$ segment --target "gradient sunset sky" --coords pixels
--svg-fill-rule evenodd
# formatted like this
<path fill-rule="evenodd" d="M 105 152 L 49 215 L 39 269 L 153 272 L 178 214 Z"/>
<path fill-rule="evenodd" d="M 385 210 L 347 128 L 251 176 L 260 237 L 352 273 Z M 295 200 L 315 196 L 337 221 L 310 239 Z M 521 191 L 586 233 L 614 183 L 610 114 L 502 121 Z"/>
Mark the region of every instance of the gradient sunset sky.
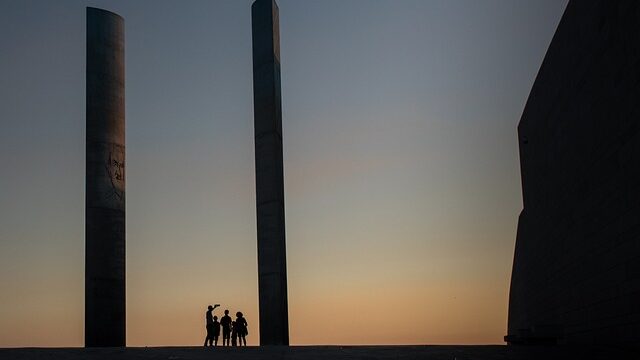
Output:
<path fill-rule="evenodd" d="M 285 185 L 290 327 L 291 344 L 499 344 L 506 333 L 508 294 L 517 220 L 522 207 L 516 129 L 523 107 L 567 0 L 278 0 L 280 11 Z M 249 344 L 258 344 L 257 279 L 250 0 L 202 1 L 67 1 L 0 0 L 0 8 L 0 280 L 0 346 L 83 346 L 84 306 L 85 7 L 94 6 L 116 12 L 125 18 L 126 52 L 127 250 L 127 345 L 201 345 L 204 338 L 204 313 L 209 303 L 244 312 L 249 323 Z"/>

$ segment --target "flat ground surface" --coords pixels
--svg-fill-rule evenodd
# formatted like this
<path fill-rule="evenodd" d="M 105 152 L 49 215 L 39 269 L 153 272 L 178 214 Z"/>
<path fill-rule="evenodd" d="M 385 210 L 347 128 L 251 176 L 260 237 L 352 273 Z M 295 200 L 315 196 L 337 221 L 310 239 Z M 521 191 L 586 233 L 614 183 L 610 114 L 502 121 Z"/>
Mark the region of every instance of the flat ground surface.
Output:
<path fill-rule="evenodd" d="M 66 359 L 70 360 L 89 359 L 122 360 L 145 359 L 164 359 L 168 360 L 209 359 L 249 360 L 272 359 L 288 359 L 293 360 L 314 359 L 364 359 L 368 360 L 387 359 L 432 359 L 436 360 L 509 359 L 640 359 L 640 353 L 605 347 L 540 347 L 504 346 L 496 345 L 494 346 L 309 346 L 275 347 L 217 348 L 184 347 L 91 349 L 73 348 L 36 348 L 0 349 L 0 359 L 24 360 L 28 359 L 47 360 Z"/>

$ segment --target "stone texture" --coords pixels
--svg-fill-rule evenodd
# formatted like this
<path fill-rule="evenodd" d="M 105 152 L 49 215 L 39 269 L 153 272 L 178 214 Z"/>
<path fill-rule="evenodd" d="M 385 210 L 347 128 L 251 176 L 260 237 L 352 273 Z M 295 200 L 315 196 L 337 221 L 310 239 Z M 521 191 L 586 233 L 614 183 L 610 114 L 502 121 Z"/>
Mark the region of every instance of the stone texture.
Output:
<path fill-rule="evenodd" d="M 256 181 L 257 226 L 259 297 L 260 341 L 261 345 L 289 345 L 286 261 L 283 162 L 280 69 L 279 28 L 278 8 L 274 0 L 256 0 L 252 6 L 253 83 L 254 95 L 254 124 Z"/>
<path fill-rule="evenodd" d="M 630 0 L 612 1 L 606 0 L 574 1 L 569 3 L 550 46 L 532 89 L 518 128 L 524 208 L 519 219 L 511 285 L 507 342 L 515 343 L 640 344 L 640 226 L 640 2 Z"/>
<path fill-rule="evenodd" d="M 125 310 L 125 133 L 124 48 L 124 21 L 119 15 L 100 9 L 87 8 L 86 69 L 86 187 L 85 236 L 86 246 L 85 269 L 85 347 L 98 347 L 124 346 L 126 341 Z"/>

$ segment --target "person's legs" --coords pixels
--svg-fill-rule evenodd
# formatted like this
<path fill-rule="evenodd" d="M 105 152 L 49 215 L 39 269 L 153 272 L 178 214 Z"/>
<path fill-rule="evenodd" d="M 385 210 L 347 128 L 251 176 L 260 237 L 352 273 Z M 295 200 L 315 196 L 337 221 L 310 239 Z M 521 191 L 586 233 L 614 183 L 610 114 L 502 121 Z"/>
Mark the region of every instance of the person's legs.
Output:
<path fill-rule="evenodd" d="M 207 332 L 207 336 L 206 336 L 204 345 L 206 348 L 207 344 L 208 343 L 210 347 L 211 346 L 213 341 L 213 326 L 211 325 L 207 325 L 206 328 Z"/>

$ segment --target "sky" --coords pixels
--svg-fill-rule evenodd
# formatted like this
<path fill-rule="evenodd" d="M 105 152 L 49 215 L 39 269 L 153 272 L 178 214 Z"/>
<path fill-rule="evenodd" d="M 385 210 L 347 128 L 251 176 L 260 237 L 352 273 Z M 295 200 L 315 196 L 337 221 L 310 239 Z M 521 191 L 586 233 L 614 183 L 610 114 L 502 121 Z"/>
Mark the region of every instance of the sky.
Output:
<path fill-rule="evenodd" d="M 279 0 L 280 16 L 284 154 L 290 334 L 291 344 L 501 344 L 506 333 L 509 285 L 518 215 L 522 207 L 516 128 L 530 89 L 568 0 Z M 128 346 L 201 345 L 205 335 L 204 316 L 207 304 L 219 303 L 233 312 L 242 310 L 249 323 L 248 344 L 259 344 L 258 318 L 250 1 L 0 0 L 0 347 L 31 346 L 82 346 L 84 313 L 85 20 L 85 6 L 101 7 L 125 18 L 127 202 L 127 342 Z"/>

